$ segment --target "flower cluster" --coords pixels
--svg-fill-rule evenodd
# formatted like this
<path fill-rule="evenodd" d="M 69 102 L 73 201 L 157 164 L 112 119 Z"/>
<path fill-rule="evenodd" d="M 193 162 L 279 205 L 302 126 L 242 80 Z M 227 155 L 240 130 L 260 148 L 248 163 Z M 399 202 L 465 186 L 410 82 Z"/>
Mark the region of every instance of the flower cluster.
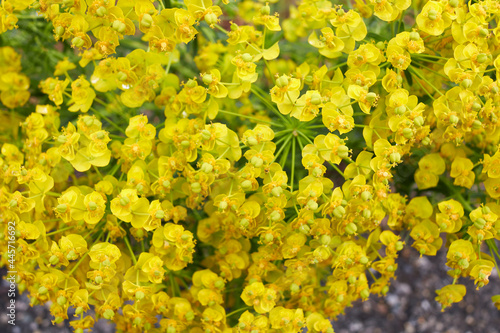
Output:
<path fill-rule="evenodd" d="M 387 293 L 397 273 L 399 254 L 407 244 L 426 257 L 445 252 L 450 278 L 436 294 L 443 309 L 461 300 L 467 291 L 459 279 L 471 279 L 479 289 L 487 285 L 500 257 L 497 242 L 500 238 L 500 93 L 497 79 L 500 74 L 499 5 L 494 1 L 429 0 L 358 1 L 335 5 L 328 1 L 303 0 L 291 5 L 286 2 L 187 0 L 182 2 L 142 0 L 94 1 L 6 0 L 0 9 L 0 33 L 13 34 L 12 28 L 31 29 L 23 20 L 45 20 L 61 53 L 56 65 L 42 76 L 21 74 L 22 51 L 8 46 L 0 48 L 0 101 L 10 111 L 0 111 L 2 126 L 19 129 L 0 137 L 0 245 L 7 248 L 8 221 L 16 222 L 18 287 L 29 295 L 32 306 L 49 302 L 54 324 L 69 320 L 76 333 L 91 329 L 100 317 L 114 322 L 118 332 L 249 332 L 298 332 L 333 333 L 332 319 L 359 300 Z M 2 251 L 1 265 L 8 263 L 7 251 Z M 500 308 L 499 295 L 491 299 Z"/>

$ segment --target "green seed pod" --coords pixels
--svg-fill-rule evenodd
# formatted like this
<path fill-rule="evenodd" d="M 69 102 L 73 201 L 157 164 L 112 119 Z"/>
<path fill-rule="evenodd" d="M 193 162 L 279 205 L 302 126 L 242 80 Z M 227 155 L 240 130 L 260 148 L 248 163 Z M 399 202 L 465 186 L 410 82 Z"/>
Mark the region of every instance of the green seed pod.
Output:
<path fill-rule="evenodd" d="M 191 189 L 193 193 L 200 193 L 202 189 L 201 186 L 202 185 L 198 182 L 193 182 L 195 183 L 191 183 Z"/>
<path fill-rule="evenodd" d="M 352 235 L 356 233 L 357 231 L 357 226 L 353 223 L 352 222 L 350 223 L 346 226 L 345 230 L 347 234 Z"/>
<path fill-rule="evenodd" d="M 208 73 L 203 75 L 202 80 L 204 84 L 209 85 L 213 82 L 213 76 L 210 74 Z"/>
<path fill-rule="evenodd" d="M 144 14 L 141 20 L 141 25 L 147 28 L 151 27 L 152 23 L 153 23 L 153 19 L 151 15 L 146 13 L 147 14 Z"/>
<path fill-rule="evenodd" d="M 77 48 L 79 48 L 83 47 L 85 43 L 83 39 L 80 37 L 74 37 L 72 40 L 72 45 Z"/>
<path fill-rule="evenodd" d="M 284 75 L 281 75 L 276 81 L 276 85 L 280 88 L 282 88 L 288 85 L 289 83 L 288 77 Z"/>

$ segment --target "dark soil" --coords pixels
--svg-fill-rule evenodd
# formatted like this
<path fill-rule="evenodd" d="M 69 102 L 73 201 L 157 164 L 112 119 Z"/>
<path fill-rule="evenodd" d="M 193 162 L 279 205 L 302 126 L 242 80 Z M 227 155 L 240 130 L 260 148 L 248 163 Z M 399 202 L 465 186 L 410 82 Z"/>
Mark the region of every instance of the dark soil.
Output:
<path fill-rule="evenodd" d="M 442 332 L 451 333 L 500 333 L 500 313 L 493 305 L 490 299 L 492 295 L 500 294 L 500 284 L 498 273 L 494 269 L 490 279 L 490 283 L 480 290 L 476 290 L 472 282 L 462 279 L 458 282 L 467 285 L 467 294 L 462 302 L 453 306 L 442 313 L 439 304 L 434 300 L 436 290 L 453 281 L 446 273 L 445 258 L 444 250 L 436 257 L 420 257 L 414 249 L 409 248 L 404 250 L 399 259 L 399 265 L 397 273 L 398 279 L 392 283 L 390 290 L 385 298 L 371 297 L 368 301 L 355 303 L 353 307 L 346 309 L 345 315 L 341 316 L 333 324 L 336 333 L 354 333 L 358 332 L 369 333 L 438 333 Z M 0 317 L 0 333 L 62 333 L 71 332 L 68 323 L 63 323 L 57 326 L 52 326 L 50 320 L 50 314 L 47 307 L 41 306 L 30 308 L 26 297 L 19 297 L 16 303 L 17 307 L 16 327 L 9 325 L 3 309 Z M 105 321 L 99 321 L 93 331 L 97 333 L 110 333 L 114 331 L 113 326 Z M 4 310 L 7 301 L 7 283 L 3 281 L 0 288 L 0 305 Z"/>

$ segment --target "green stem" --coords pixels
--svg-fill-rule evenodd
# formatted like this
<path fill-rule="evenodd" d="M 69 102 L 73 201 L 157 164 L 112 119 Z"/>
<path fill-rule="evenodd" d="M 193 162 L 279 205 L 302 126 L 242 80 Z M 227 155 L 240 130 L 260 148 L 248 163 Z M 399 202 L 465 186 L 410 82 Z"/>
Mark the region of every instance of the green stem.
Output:
<path fill-rule="evenodd" d="M 113 127 L 122 133 L 125 134 L 125 132 L 122 128 L 112 121 L 107 117 L 99 111 L 92 107 L 89 109 L 91 110 L 99 117 L 105 120 Z"/>
<path fill-rule="evenodd" d="M 289 141 L 290 141 L 293 136 L 292 135 L 288 135 L 290 136 L 287 136 L 285 141 L 276 154 L 273 160 L 273 162 L 276 161 L 276 160 L 281 153 L 287 145 Z"/>
<path fill-rule="evenodd" d="M 217 112 L 221 113 L 249 119 L 259 122 L 265 123 L 274 126 L 279 127 L 283 127 L 283 125 L 269 121 L 264 120 L 254 117 L 229 111 L 221 110 L 220 110 Z"/>
<path fill-rule="evenodd" d="M 135 266 L 136 263 L 137 265 L 137 260 L 134 253 L 132 249 L 129 241 L 127 235 L 125 235 L 124 240 L 127 247 L 130 253 L 132 260 Z"/>
<path fill-rule="evenodd" d="M 444 177 L 439 178 L 443 184 L 445 184 L 452 194 L 451 196 L 456 196 L 458 200 L 469 213 L 474 210 L 474 209 L 468 201 L 461 194 L 456 188 L 456 187 L 451 184 L 449 180 Z"/>
<path fill-rule="evenodd" d="M 291 190 L 289 191 L 293 193 L 294 183 L 295 162 L 295 158 L 296 142 L 295 138 L 297 138 L 298 137 L 295 137 L 292 143 L 292 160 L 291 173 L 290 184 Z"/>
<path fill-rule="evenodd" d="M 46 234 L 46 236 L 52 236 L 52 235 L 60 233 L 70 229 L 72 229 L 76 226 L 71 226 L 66 228 L 65 228 L 54 231 Z"/>
<path fill-rule="evenodd" d="M 244 307 L 233 311 L 226 315 L 226 318 L 231 316 L 239 312 L 247 310 L 253 307 L 249 306 L 246 306 L 248 307 Z"/>

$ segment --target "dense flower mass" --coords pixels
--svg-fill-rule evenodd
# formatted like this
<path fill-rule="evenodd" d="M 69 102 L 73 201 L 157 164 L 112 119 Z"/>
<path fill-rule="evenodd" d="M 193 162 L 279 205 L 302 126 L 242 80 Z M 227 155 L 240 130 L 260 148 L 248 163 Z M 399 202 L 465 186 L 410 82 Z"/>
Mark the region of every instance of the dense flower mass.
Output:
<path fill-rule="evenodd" d="M 7 243 L 15 238 L 17 283 L 34 305 L 49 303 L 53 324 L 68 320 L 76 333 L 88 332 L 100 317 L 115 322 L 117 332 L 216 333 L 241 332 L 333 332 L 333 320 L 356 301 L 387 293 L 398 269 L 397 257 L 407 244 L 426 257 L 446 252 L 449 279 L 436 294 L 443 309 L 462 300 L 467 288 L 459 282 L 472 279 L 478 289 L 486 286 L 500 256 L 500 87 L 500 3 L 493 0 L 378 0 L 332 1 L 182 0 L 69 0 L 3 0 L 0 9 L 0 144 L 0 240 L 3 266 L 14 260 Z M 491 299 L 500 310 L 499 294 Z M 22 45 L 29 37 L 38 42 Z"/>

